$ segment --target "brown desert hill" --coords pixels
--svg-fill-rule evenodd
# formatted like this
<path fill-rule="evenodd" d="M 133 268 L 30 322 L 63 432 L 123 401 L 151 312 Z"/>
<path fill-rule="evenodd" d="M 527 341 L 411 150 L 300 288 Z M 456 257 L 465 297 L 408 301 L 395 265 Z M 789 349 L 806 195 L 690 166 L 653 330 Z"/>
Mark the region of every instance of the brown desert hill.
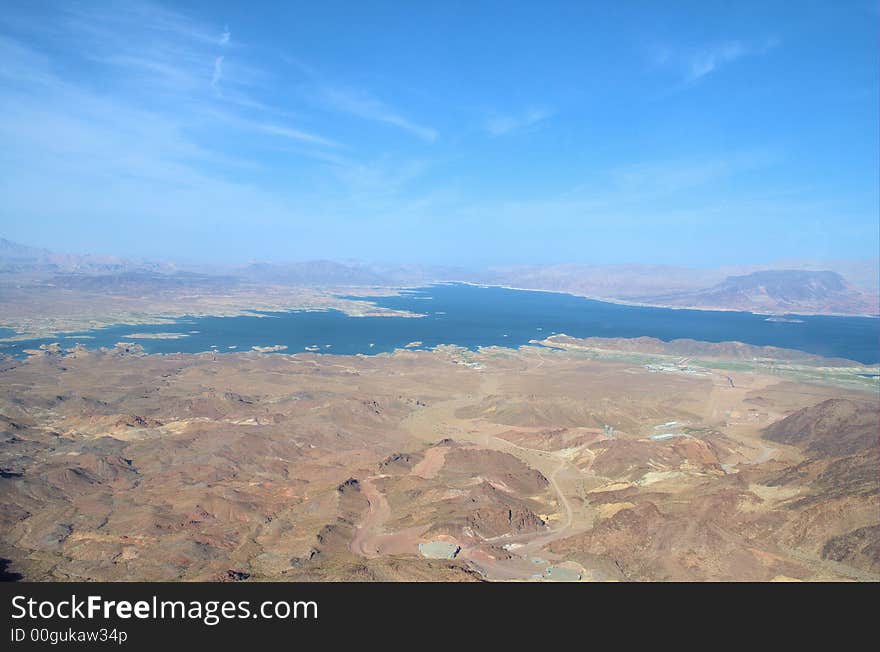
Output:
<path fill-rule="evenodd" d="M 459 409 L 456 413 L 457 417 L 467 419 L 485 419 L 494 423 L 509 426 L 535 428 L 552 428 L 556 427 L 601 429 L 607 424 L 617 429 L 635 429 L 638 425 L 622 404 L 597 403 L 570 396 L 554 396 L 546 393 L 536 394 L 526 395 L 491 395 L 484 397 L 482 401 Z M 662 409 L 656 409 L 658 417 L 667 415 Z"/>
<path fill-rule="evenodd" d="M 874 403 L 834 398 L 799 410 L 764 429 L 763 436 L 767 440 L 799 447 L 808 455 L 806 460 L 766 479 L 767 485 L 784 487 L 799 484 L 803 487 L 799 497 L 788 505 L 790 521 L 776 528 L 775 536 L 784 543 L 799 545 L 811 541 L 822 558 L 876 572 L 880 567 L 880 413 Z"/>
<path fill-rule="evenodd" d="M 604 422 L 600 417 L 591 412 L 588 406 L 565 397 L 552 398 L 521 396 L 501 396 L 493 395 L 485 398 L 481 404 L 468 406 L 459 410 L 456 415 L 462 418 L 486 418 L 496 423 L 513 426 L 534 427 L 551 427 L 555 425 L 562 425 L 568 427 L 601 427 Z"/>
<path fill-rule="evenodd" d="M 813 553 L 824 559 L 842 563 L 875 574 L 880 572 L 880 476 L 880 452 L 875 449 L 832 460 L 817 458 L 795 466 L 779 477 L 767 476 L 764 485 L 777 487 L 784 492 L 800 487 L 796 497 L 783 505 L 785 518 L 781 518 L 782 514 L 768 515 L 764 522 L 768 526 L 767 537 L 788 548 L 796 548 Z"/>
<path fill-rule="evenodd" d="M 764 431 L 764 438 L 780 443 L 802 446 L 811 452 L 826 456 L 838 456 L 849 455 L 880 445 L 880 414 L 876 406 L 847 399 L 829 399 L 815 406 L 804 408 L 767 427 Z"/>
<path fill-rule="evenodd" d="M 630 581 L 699 581 L 711 578 L 717 581 L 766 581 L 777 575 L 798 575 L 798 565 L 779 557 L 770 557 L 753 545 L 749 545 L 740 530 L 738 507 L 753 500 L 747 492 L 731 487 L 715 492 L 696 493 L 689 497 L 687 512 L 677 505 L 659 507 L 658 500 L 641 500 L 600 521 L 591 529 L 583 533 L 551 544 L 552 553 L 573 555 L 590 563 L 594 558 L 613 560 L 618 580 Z"/>
<path fill-rule="evenodd" d="M 865 568 L 878 567 L 880 558 L 880 524 L 856 529 L 846 534 L 829 539 L 822 551 L 823 558 L 839 562 L 849 562 Z"/>
<path fill-rule="evenodd" d="M 500 433 L 496 437 L 510 442 L 516 445 L 544 451 L 557 451 L 567 448 L 575 448 L 583 446 L 596 440 L 602 431 L 598 428 L 573 428 L 561 427 L 559 428 L 546 428 L 535 431 L 531 430 L 523 431 L 515 428 Z"/>
<path fill-rule="evenodd" d="M 543 519 L 535 513 L 533 501 L 518 497 L 514 494 L 501 490 L 488 481 L 482 481 L 478 485 L 470 487 L 464 496 L 457 498 L 452 498 L 434 503 L 431 515 L 433 522 L 427 534 L 447 534 L 462 538 L 469 529 L 480 537 L 498 537 L 510 533 L 517 534 L 544 531 L 546 524 Z"/>
<path fill-rule="evenodd" d="M 730 453 L 723 445 L 695 438 L 675 438 L 664 441 L 621 439 L 606 439 L 598 442 L 590 447 L 594 454 L 593 469 L 605 477 L 612 477 L 619 480 L 635 480 L 661 465 L 671 468 L 680 468 L 684 463 L 708 472 L 720 470 L 719 458 Z"/>
<path fill-rule="evenodd" d="M 877 387 L 861 366 L 850 369 L 778 364 L 776 368 L 699 362 L 654 368 L 649 357 L 586 355 L 576 347 L 489 348 L 467 354 L 477 365 L 460 365 L 460 350 L 404 351 L 378 356 L 242 353 L 145 355 L 135 349 L 47 353 L 7 361 L 0 369 L 0 558 L 27 580 L 475 580 L 552 580 L 551 565 L 577 569 L 583 580 L 673 580 L 868 579 L 880 578 L 878 448 L 868 437 Z M 453 558 L 430 558 L 420 544 L 449 542 L 460 548 Z M 790 445 L 764 436 L 767 428 L 797 432 Z M 827 434 L 842 429 L 850 433 L 841 439 Z"/>
<path fill-rule="evenodd" d="M 529 467 L 512 455 L 498 451 L 467 448 L 451 450 L 446 456 L 445 464 L 442 471 L 442 476 L 455 477 L 462 476 L 473 477 L 479 475 L 491 481 L 502 484 L 517 494 L 534 495 L 547 489 L 549 482 L 539 471 Z"/>
<path fill-rule="evenodd" d="M 540 473 L 509 453 L 463 446 L 444 440 L 441 446 L 429 448 L 430 457 L 434 457 L 433 451 L 442 451 L 442 456 L 436 457 L 441 466 L 436 473 L 428 472 L 428 465 L 407 469 L 398 463 L 401 455 L 397 454 L 379 464 L 384 474 L 377 484 L 398 516 L 388 525 L 391 531 L 402 531 L 414 527 L 421 530 L 423 536 L 446 535 L 462 541 L 480 537 L 495 537 L 506 534 L 536 533 L 545 530 L 545 522 L 536 512 L 545 512 L 551 500 L 549 481 Z"/>
<path fill-rule="evenodd" d="M 733 309 L 775 313 L 787 312 L 794 313 L 878 314 L 878 298 L 860 290 L 851 285 L 838 273 L 830 271 L 782 270 L 765 270 L 739 276 L 730 276 L 715 286 L 702 290 L 670 294 L 638 297 L 633 300 L 659 305 L 706 308 Z"/>

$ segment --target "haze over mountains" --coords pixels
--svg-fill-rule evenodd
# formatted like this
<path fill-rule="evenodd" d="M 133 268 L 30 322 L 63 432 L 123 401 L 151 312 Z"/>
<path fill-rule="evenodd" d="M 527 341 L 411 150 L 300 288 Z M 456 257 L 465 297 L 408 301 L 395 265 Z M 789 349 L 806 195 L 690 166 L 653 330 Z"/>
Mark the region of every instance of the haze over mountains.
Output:
<path fill-rule="evenodd" d="M 173 271 L 175 267 L 172 263 L 151 262 L 114 256 L 103 256 L 60 253 L 11 241 L 0 237 L 0 274 L 41 274 L 57 272 L 71 273 L 76 272 L 100 273 L 121 272 L 137 270 L 158 269 Z"/>
<path fill-rule="evenodd" d="M 776 312 L 780 311 L 851 314 L 849 313 L 876 313 L 876 295 L 872 298 L 867 292 L 863 292 L 846 281 L 839 273 L 831 271 L 785 270 L 765 270 L 739 276 L 730 276 L 720 283 L 707 289 L 667 295 L 645 297 L 645 302 L 671 306 L 694 307 Z"/>
<path fill-rule="evenodd" d="M 878 261 L 799 261 L 757 269 L 750 267 L 701 269 L 643 264 L 621 265 L 595 265 L 571 264 L 494 267 L 479 269 L 452 266 L 408 265 L 318 260 L 283 263 L 256 262 L 245 265 L 193 265 L 110 256 L 76 255 L 50 251 L 0 239 L 0 278 L 9 282 L 24 278 L 58 287 L 93 291 L 129 289 L 146 293 L 177 288 L 231 287 L 241 283 L 305 287 L 414 287 L 436 282 L 454 281 L 569 293 L 599 299 L 668 307 L 751 311 L 772 314 L 784 313 L 874 315 L 880 313 L 878 294 Z"/>

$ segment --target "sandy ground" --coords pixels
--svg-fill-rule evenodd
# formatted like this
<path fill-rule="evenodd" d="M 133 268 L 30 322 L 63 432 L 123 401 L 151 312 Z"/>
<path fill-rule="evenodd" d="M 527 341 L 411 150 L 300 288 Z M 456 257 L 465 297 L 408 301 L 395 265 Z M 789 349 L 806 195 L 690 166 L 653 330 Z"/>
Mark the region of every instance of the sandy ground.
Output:
<path fill-rule="evenodd" d="M 434 352 L 409 350 L 371 357 L 242 353 L 219 355 L 128 356 L 119 354 L 40 355 L 9 363 L 0 373 L 0 426 L 4 432 L 0 554 L 30 577 L 45 579 L 213 579 L 238 570 L 260 578 L 347 579 L 356 567 L 382 577 L 423 579 L 472 569 L 489 580 L 726 578 L 877 579 L 877 574 L 857 547 L 879 522 L 877 498 L 863 454 L 815 459 L 806 448 L 765 439 L 764 427 L 826 400 L 873 401 L 876 392 L 794 379 L 780 374 L 693 366 L 686 358 L 658 373 L 641 360 L 597 360 L 584 353 L 531 347 L 468 352 L 449 346 Z M 454 563 L 436 567 L 419 554 L 419 543 L 445 541 L 462 547 Z M 842 561 L 821 556 L 830 544 Z"/>

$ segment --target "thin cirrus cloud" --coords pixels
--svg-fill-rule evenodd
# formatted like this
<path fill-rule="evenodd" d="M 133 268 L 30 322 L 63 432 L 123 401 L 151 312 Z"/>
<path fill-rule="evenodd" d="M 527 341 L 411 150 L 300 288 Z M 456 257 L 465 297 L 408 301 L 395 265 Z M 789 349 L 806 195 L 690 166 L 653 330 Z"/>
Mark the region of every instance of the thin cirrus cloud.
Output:
<path fill-rule="evenodd" d="M 725 88 L 739 91 L 758 72 L 779 77 L 780 86 L 762 89 L 762 98 L 800 92 L 800 83 L 786 87 L 785 73 L 819 46 L 791 37 L 783 58 L 765 30 L 785 30 L 785 25 L 761 25 L 712 40 L 698 27 L 652 51 L 626 41 L 632 32 L 622 20 L 612 67 L 605 42 L 544 43 L 532 50 L 513 53 L 493 78 L 460 67 L 464 60 L 499 66 L 473 38 L 462 41 L 462 56 L 425 61 L 429 68 L 395 65 L 397 49 L 361 59 L 344 50 L 327 52 L 321 30 L 336 34 L 334 21 L 289 14 L 287 26 L 269 15 L 245 24 L 232 10 L 221 16 L 138 0 L 96 0 L 37 10 L 24 3 L 0 16 L 0 229 L 39 239 L 35 226 L 62 237 L 75 236 L 73 225 L 90 227 L 92 237 L 110 242 L 121 219 L 160 251 L 171 238 L 151 236 L 152 221 L 216 234 L 215 251 L 198 239 L 178 241 L 209 256 L 238 255 L 242 216 L 262 226 L 257 247 L 313 246 L 324 256 L 337 256 L 339 246 L 400 255 L 457 255 L 460 238 L 450 236 L 443 254 L 414 234 L 455 233 L 449 224 L 478 228 L 473 256 L 495 256 L 480 235 L 491 236 L 502 257 L 507 247 L 537 248 L 527 233 L 537 216 L 554 221 L 553 238 L 565 232 L 575 256 L 604 248 L 595 233 L 612 233 L 617 219 L 633 225 L 631 232 L 656 234 L 656 257 L 673 256 L 678 249 L 664 229 L 721 217 L 734 235 L 754 231 L 760 241 L 793 229 L 798 210 L 806 217 L 839 214 L 855 229 L 877 190 L 862 180 L 877 164 L 870 157 L 853 159 L 851 181 L 820 163 L 826 138 L 793 142 L 773 124 L 753 123 L 755 112 L 702 124 L 695 137 L 679 137 L 693 116 L 731 108 Z M 834 65 L 860 65 L 868 92 L 873 59 L 848 48 Z M 833 91 L 846 81 L 820 78 L 826 70 L 808 57 L 802 67 Z M 872 129 L 867 110 L 840 132 L 857 144 L 856 128 Z M 547 78 L 522 79 L 518 72 L 523 62 L 546 67 Z M 560 70 L 560 53 L 582 46 L 584 56 Z M 398 48 L 393 39 L 371 34 L 377 48 Z M 634 115 L 648 116 L 637 130 L 626 128 Z M 835 37 L 817 29 L 833 55 Z M 813 106 L 820 133 L 825 111 Z M 230 231 L 203 228 L 214 223 L 229 225 Z M 588 89 L 601 87 L 608 97 L 597 98 Z M 792 198 L 763 199 L 790 190 Z M 607 108 L 629 106 L 625 114 Z"/>
<path fill-rule="evenodd" d="M 211 85 L 216 91 L 223 74 L 223 69 L 224 55 L 219 55 L 214 60 L 213 72 L 211 81 Z M 219 39 L 218 44 L 221 46 L 226 46 L 229 44 L 231 37 L 231 33 L 227 25 L 224 30 Z"/>
<path fill-rule="evenodd" d="M 337 148 L 342 146 L 341 144 L 329 139 L 310 133 L 301 130 L 269 123 L 256 123 L 253 128 L 261 132 L 311 144 Z"/>
<path fill-rule="evenodd" d="M 721 66 L 734 61 L 744 56 L 749 52 L 748 48 L 738 41 L 731 41 L 694 54 L 689 64 L 688 79 L 694 81 L 713 72 Z"/>
<path fill-rule="evenodd" d="M 68 38 L 63 44 L 73 57 L 80 56 L 98 65 L 111 66 L 122 86 L 108 98 L 120 104 L 139 103 L 140 96 L 149 95 L 153 110 L 180 124 L 202 123 L 202 117 L 213 118 L 215 125 L 245 131 L 261 133 L 314 146 L 335 148 L 341 146 L 336 141 L 300 128 L 286 121 L 295 115 L 287 107 L 265 102 L 259 94 L 275 80 L 273 73 L 246 57 L 233 45 L 229 25 L 221 31 L 182 14 L 145 2 L 124 3 L 113 12 L 100 4 L 75 7 L 60 17 Z"/>
<path fill-rule="evenodd" d="M 726 66 L 746 57 L 764 55 L 780 43 L 775 37 L 760 43 L 749 43 L 739 40 L 728 40 L 694 48 L 681 48 L 661 47 L 656 49 L 653 55 L 653 65 L 675 70 L 685 83 L 694 83 Z"/>
<path fill-rule="evenodd" d="M 175 170 L 176 183 L 185 178 L 204 178 L 211 168 L 249 165 L 249 151 L 215 149 L 203 157 L 204 147 L 189 135 L 194 128 L 223 137 L 233 131 L 258 133 L 315 147 L 338 148 L 336 141 L 299 128 L 287 120 L 293 114 L 259 102 L 241 91 L 235 76 L 247 71 L 248 62 L 233 68 L 228 93 L 220 93 L 218 88 L 226 82 L 226 65 L 232 54 L 214 38 L 213 45 L 203 37 L 210 29 L 158 9 L 148 25 L 124 20 L 141 16 L 143 7 L 139 5 L 108 16 L 95 9 L 90 15 L 59 15 L 59 26 L 64 27 L 65 37 L 41 48 L 37 39 L 26 45 L 22 40 L 0 35 L 0 79 L 16 83 L 0 92 L 0 102 L 7 109 L 0 113 L 19 147 L 19 167 L 36 169 L 48 161 L 70 156 L 93 163 L 90 167 L 80 165 L 80 174 L 89 169 L 98 178 L 113 170 L 139 178 L 157 178 L 157 171 Z M 78 59 L 103 68 L 112 83 L 99 90 L 63 74 L 61 62 Z M 62 150 L 32 126 L 51 124 L 51 133 L 61 134 Z M 14 108 L 31 107 L 41 118 L 36 121 Z M 189 176 L 179 173 L 183 166 L 193 171 Z M 131 124 L 143 125 L 143 129 L 133 130 Z M 162 148 L 152 146 L 159 141 L 165 144 Z M 117 120 L 113 116 L 125 116 L 131 119 Z"/>
<path fill-rule="evenodd" d="M 410 133 L 426 141 L 432 142 L 436 140 L 439 135 L 436 129 L 419 124 L 403 116 L 391 107 L 364 92 L 338 88 L 324 85 L 312 94 L 312 99 L 318 104 L 335 111 L 349 114 L 364 119 L 390 125 Z"/>
<path fill-rule="evenodd" d="M 222 69 L 224 58 L 223 56 L 217 56 L 214 61 L 213 72 L 211 82 L 211 86 L 215 88 L 217 87 L 222 77 Z"/>
<path fill-rule="evenodd" d="M 25 63 L 19 41 L 7 39 L 2 49 L 14 54 L 0 63 L 8 78 L 39 64 L 45 77 L 51 69 L 60 69 L 62 61 L 86 60 L 91 66 L 102 68 L 113 82 L 103 94 L 110 101 L 129 106 L 145 105 L 175 123 L 212 128 L 198 116 L 227 116 L 213 122 L 216 126 L 262 134 L 311 146 L 335 149 L 348 147 L 339 141 L 300 124 L 309 107 L 298 105 L 297 98 L 276 93 L 285 71 L 266 67 L 247 44 L 233 43 L 229 24 L 221 29 L 180 12 L 141 0 L 135 0 L 111 6 L 103 3 L 72 5 L 57 12 L 53 21 L 26 25 L 27 29 L 43 31 L 47 47 L 28 50 Z M 313 74 L 310 89 L 318 102 L 308 102 L 317 112 L 307 118 L 311 124 L 328 122 L 321 113 L 340 113 L 396 128 L 431 143 L 438 139 L 438 131 L 413 119 L 364 90 L 347 88 Z M 63 81 L 52 74 L 49 83 L 59 84 Z M 29 72 L 28 79 L 34 79 L 37 73 Z"/>
<path fill-rule="evenodd" d="M 487 122 L 485 126 L 486 130 L 493 136 L 498 136 L 530 127 L 539 123 L 553 116 L 553 111 L 539 108 L 531 108 L 520 114 L 496 115 L 492 116 Z"/>
<path fill-rule="evenodd" d="M 72 215 L 91 215 L 95 226 L 123 212 L 131 225 L 164 219 L 175 225 L 197 224 L 203 214 L 218 223 L 234 224 L 245 213 L 291 229 L 308 215 L 331 213 L 341 219 L 392 213 L 397 196 L 425 167 L 411 165 L 407 154 L 368 151 L 320 133 L 337 122 L 339 110 L 400 128 L 425 140 L 435 140 L 437 132 L 405 118 L 401 112 L 364 94 L 352 95 L 347 104 L 338 94 L 336 106 L 312 107 L 295 93 L 277 93 L 277 83 L 285 81 L 285 72 L 254 56 L 255 49 L 223 36 L 230 33 L 159 9 L 145 24 L 136 19 L 144 15 L 143 6 L 106 13 L 95 5 L 77 7 L 89 15 L 57 13 L 52 24 L 32 23 L 19 33 L 6 34 L 0 22 L 0 135 L 6 151 L 0 159 L 6 208 L 0 219 L 1 228 L 7 214 L 42 215 L 62 223 Z M 104 83 L 95 86 L 84 76 L 68 74 L 72 63 L 100 71 Z M 35 191 L 50 176 L 57 192 L 42 197 Z"/>

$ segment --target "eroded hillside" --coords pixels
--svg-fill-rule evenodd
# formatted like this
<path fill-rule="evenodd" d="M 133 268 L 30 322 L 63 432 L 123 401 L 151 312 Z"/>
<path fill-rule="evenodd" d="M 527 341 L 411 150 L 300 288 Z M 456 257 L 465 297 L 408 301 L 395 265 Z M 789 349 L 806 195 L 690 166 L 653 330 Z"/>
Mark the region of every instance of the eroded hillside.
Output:
<path fill-rule="evenodd" d="M 453 347 L 371 356 L 228 354 L 144 356 L 136 350 L 44 352 L 24 360 L 4 359 L 0 368 L 0 555 L 10 561 L 8 570 L 34 580 L 231 580 L 667 580 L 880 579 L 880 486 L 877 436 L 880 414 L 875 386 L 803 382 L 771 366 L 714 368 L 681 361 L 660 365 L 624 353 L 602 357 L 569 340 L 567 350 L 543 348 L 464 350 Z"/>

